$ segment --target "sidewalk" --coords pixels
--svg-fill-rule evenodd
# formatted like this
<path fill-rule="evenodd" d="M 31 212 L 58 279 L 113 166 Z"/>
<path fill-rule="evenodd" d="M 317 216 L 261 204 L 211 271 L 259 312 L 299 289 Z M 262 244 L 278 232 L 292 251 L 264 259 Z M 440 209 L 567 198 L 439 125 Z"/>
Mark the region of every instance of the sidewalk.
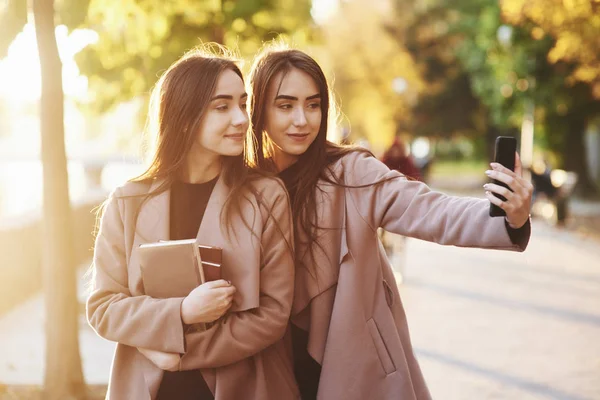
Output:
<path fill-rule="evenodd" d="M 584 237 L 567 230 L 554 228 L 535 219 L 532 229 L 533 234 L 528 249 L 523 253 L 447 247 L 412 239 L 407 239 L 404 281 L 400 290 L 410 328 L 411 338 L 433 398 L 447 400 L 491 399 L 496 400 L 600 400 L 600 240 L 592 236 Z"/>
<path fill-rule="evenodd" d="M 39 294 L 0 317 L 0 384 L 9 385 L 42 385 L 44 377 L 45 342 L 44 325 L 44 309 L 42 293 Z M 80 314 L 80 349 L 86 384 L 107 384 L 115 345 L 101 338 L 90 328 L 85 319 L 85 315 Z M 86 296 L 83 279 L 80 279 L 78 294 L 80 303 L 84 303 Z"/>

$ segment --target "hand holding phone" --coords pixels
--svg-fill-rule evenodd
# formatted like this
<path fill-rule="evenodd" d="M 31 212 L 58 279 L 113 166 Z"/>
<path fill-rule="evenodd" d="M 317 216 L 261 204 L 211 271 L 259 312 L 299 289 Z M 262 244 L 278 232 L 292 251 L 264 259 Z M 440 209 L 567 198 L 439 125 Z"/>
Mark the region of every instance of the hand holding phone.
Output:
<path fill-rule="evenodd" d="M 486 175 L 493 179 L 493 183 L 487 183 L 483 186 L 486 190 L 486 198 L 491 202 L 490 211 L 491 216 L 505 216 L 506 221 L 511 229 L 520 229 L 529 219 L 533 189 L 531 182 L 523 178 L 522 173 L 522 166 L 518 155 L 516 152 L 516 140 L 513 138 L 506 138 L 499 137 L 496 143 L 496 153 L 495 158 L 496 162 L 491 163 L 491 170 L 486 171 Z"/>
<path fill-rule="evenodd" d="M 517 144 L 515 137 L 502 136 L 496 137 L 495 148 L 495 154 L 494 161 L 514 172 L 515 168 L 515 156 Z M 506 216 L 506 212 L 498 206 L 492 203 L 490 203 L 489 215 L 493 217 L 500 216 Z M 502 186 L 511 191 L 513 190 L 505 183 L 495 179 L 492 179 L 492 183 Z M 494 193 L 492 194 L 503 201 L 507 200 L 504 196 Z"/>

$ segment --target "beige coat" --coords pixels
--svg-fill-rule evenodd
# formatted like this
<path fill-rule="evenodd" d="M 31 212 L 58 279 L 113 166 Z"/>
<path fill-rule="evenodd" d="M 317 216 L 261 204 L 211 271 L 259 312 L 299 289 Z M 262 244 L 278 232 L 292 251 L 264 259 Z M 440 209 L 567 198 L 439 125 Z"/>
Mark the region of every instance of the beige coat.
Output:
<path fill-rule="evenodd" d="M 395 178 L 379 185 L 348 189 L 321 182 L 317 197 L 319 208 L 319 226 L 330 229 L 322 231 L 320 239 L 325 251 L 314 245 L 316 264 L 311 263 L 307 245 L 300 236 L 296 243 L 296 253 L 300 263 L 297 267 L 295 296 L 291 321 L 309 331 L 308 351 L 322 366 L 318 400 L 386 400 L 429 400 L 430 396 L 412 348 L 406 318 L 392 270 L 377 235 L 377 227 L 406 236 L 448 245 L 522 251 L 510 241 L 503 218 L 488 217 L 489 202 L 485 200 L 451 197 L 431 190 L 421 182 L 407 180 L 396 171 L 391 171 L 374 157 L 356 152 L 345 156 L 334 165 L 334 174 L 344 177 L 346 185 L 354 186 L 372 183 L 391 177 Z"/>
<path fill-rule="evenodd" d="M 155 398 L 164 372 L 139 353 L 137 347 L 183 354 L 179 370 L 200 369 L 216 399 L 293 399 L 298 397 L 298 390 L 294 380 L 289 354 L 281 339 L 286 332 L 293 296 L 293 257 L 286 240 L 291 243 L 292 233 L 288 196 L 281 183 L 273 179 L 263 179 L 254 183 L 266 206 L 261 205 L 252 197 L 252 204 L 243 201 L 242 217 L 253 224 L 254 237 L 239 215 L 232 220 L 231 227 L 235 235 L 228 238 L 218 219 L 229 190 L 223 179 L 219 179 L 210 198 L 197 237 L 198 243 L 223 247 L 223 278 L 231 281 L 237 288 L 232 309 L 222 321 L 207 331 L 184 334 L 180 313 L 182 298 L 154 299 L 144 295 L 136 249 L 140 244 L 169 239 L 169 213 L 170 191 L 164 192 L 145 203 L 140 211 L 136 229 L 134 218 L 135 209 L 140 200 L 122 197 L 148 192 L 160 184 L 128 183 L 114 192 L 105 210 L 96 242 L 94 257 L 95 276 L 93 290 L 87 302 L 88 321 L 95 331 L 104 338 L 118 343 L 113 362 L 107 399 L 141 400 Z M 278 222 L 283 234 L 278 230 L 274 221 Z"/>

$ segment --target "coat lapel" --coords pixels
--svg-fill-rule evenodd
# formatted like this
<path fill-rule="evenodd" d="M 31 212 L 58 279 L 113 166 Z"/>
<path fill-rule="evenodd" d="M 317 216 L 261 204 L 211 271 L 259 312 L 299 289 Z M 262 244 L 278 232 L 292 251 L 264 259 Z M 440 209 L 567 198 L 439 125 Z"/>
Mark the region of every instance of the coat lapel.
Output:
<path fill-rule="evenodd" d="M 242 218 L 251 223 L 259 218 L 259 209 L 257 205 L 242 201 L 242 216 L 232 212 L 231 219 L 227 226 L 223 226 L 221 219 L 221 213 L 231 189 L 225 184 L 222 174 L 214 188 L 205 211 L 197 236 L 197 244 L 208 245 L 222 248 L 222 269 L 221 274 L 223 279 L 231 281 L 237 290 L 234 299 L 231 311 L 242 311 L 258 307 L 259 303 L 260 277 L 260 244 L 245 225 Z M 258 231 L 256 235 L 260 238 L 262 232 Z"/>
<path fill-rule="evenodd" d="M 221 213 L 230 191 L 221 175 L 216 183 L 208 203 L 196 237 L 198 243 L 223 248 L 223 256 L 222 275 L 223 279 L 231 281 L 237 289 L 231 311 L 240 311 L 259 307 L 260 263 L 260 243 L 257 242 L 261 235 L 260 229 L 253 235 L 248 227 L 243 223 L 244 219 L 251 225 L 254 221 L 257 227 L 263 228 L 261 224 L 256 223 L 260 216 L 258 204 L 242 201 L 242 215 L 233 213 L 229 226 L 221 226 Z M 170 190 L 167 190 L 151 198 L 144 203 L 140 210 L 135 229 L 132 251 L 129 266 L 129 274 L 130 286 L 133 295 L 140 295 L 144 294 L 140 268 L 136 250 L 142 243 L 150 243 L 170 239 L 169 220 Z M 160 187 L 163 181 L 154 181 L 150 188 L 150 193 Z M 229 236 L 227 231 L 230 227 Z"/>
<path fill-rule="evenodd" d="M 133 227 L 134 231 L 134 237 L 131 255 L 129 262 L 129 285 L 132 295 L 140 295 L 144 294 L 143 286 L 141 278 L 141 271 L 137 253 L 137 249 L 141 244 L 157 242 L 160 240 L 167 240 L 170 238 L 169 231 L 169 218 L 170 190 L 166 190 L 143 203 L 139 212 L 136 225 Z M 159 188 L 163 181 L 155 180 L 150 187 L 149 194 Z"/>
<path fill-rule="evenodd" d="M 296 241 L 297 246 L 296 253 L 298 265 L 296 269 L 296 281 L 292 316 L 298 315 L 307 307 L 311 300 L 336 284 L 339 274 L 339 265 L 348 252 L 345 231 L 345 207 L 344 188 L 321 181 L 316 192 L 317 210 L 318 214 L 317 218 L 319 226 L 323 228 L 318 233 L 319 246 L 315 245 L 304 235 Z M 311 255 L 311 249 L 314 253 L 314 261 Z"/>

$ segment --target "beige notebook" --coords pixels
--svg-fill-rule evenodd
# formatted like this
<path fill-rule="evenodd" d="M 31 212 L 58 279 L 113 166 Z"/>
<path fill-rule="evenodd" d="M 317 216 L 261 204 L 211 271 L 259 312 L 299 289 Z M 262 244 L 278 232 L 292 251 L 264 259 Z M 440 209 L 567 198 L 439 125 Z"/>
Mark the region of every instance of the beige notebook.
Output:
<path fill-rule="evenodd" d="M 207 281 L 220 279 L 222 249 L 215 247 L 198 245 L 195 239 L 186 239 L 184 240 L 162 241 L 154 243 L 143 244 L 139 246 L 138 253 L 145 293 L 151 297 L 159 298 L 186 297 L 194 288 Z"/>

